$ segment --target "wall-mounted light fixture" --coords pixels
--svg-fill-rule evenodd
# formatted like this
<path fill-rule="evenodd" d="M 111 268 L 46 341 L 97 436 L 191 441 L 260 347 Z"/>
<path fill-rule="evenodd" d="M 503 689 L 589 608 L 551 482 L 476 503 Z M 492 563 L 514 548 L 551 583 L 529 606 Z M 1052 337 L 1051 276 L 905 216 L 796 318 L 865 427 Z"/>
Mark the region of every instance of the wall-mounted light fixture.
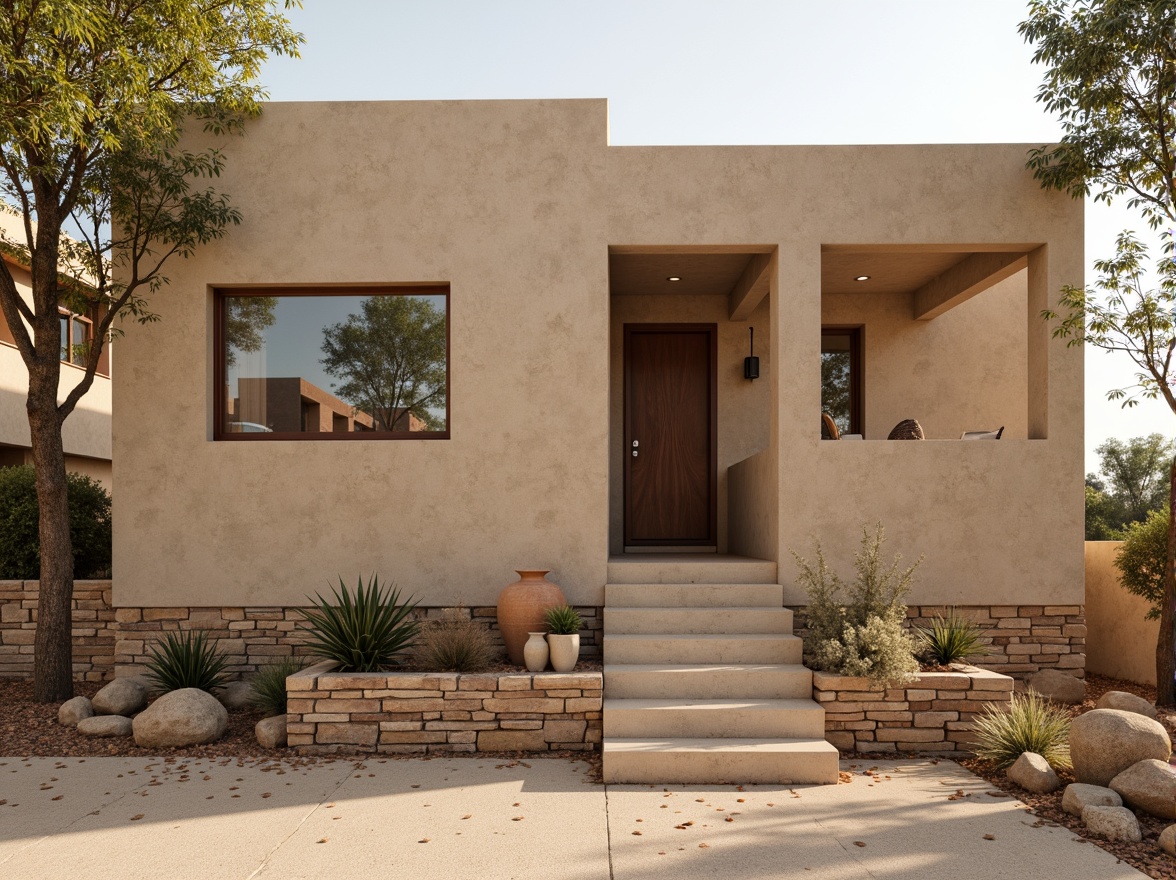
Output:
<path fill-rule="evenodd" d="M 749 356 L 744 359 L 744 374 L 746 379 L 750 380 L 754 380 L 758 378 L 760 373 L 759 357 L 754 356 L 754 327 L 749 327 Z"/>

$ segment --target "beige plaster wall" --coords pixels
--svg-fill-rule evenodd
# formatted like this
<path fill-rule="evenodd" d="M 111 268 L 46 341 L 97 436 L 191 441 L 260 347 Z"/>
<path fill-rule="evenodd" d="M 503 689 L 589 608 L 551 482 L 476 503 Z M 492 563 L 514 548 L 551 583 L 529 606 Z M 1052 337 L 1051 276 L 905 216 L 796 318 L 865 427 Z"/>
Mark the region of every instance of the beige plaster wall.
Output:
<path fill-rule="evenodd" d="M 1143 598 L 1130 593 L 1121 586 L 1119 573 L 1113 562 L 1122 541 L 1100 541 L 1085 543 L 1085 575 L 1087 634 L 1087 671 L 1154 687 L 1156 680 L 1156 647 L 1160 621 L 1146 619 L 1150 604 Z"/>
<path fill-rule="evenodd" d="M 813 535 L 823 539 L 832 565 L 849 575 L 862 523 L 884 522 L 892 550 L 926 558 L 909 601 L 916 603 L 1082 604 L 1082 352 L 1052 338 L 1039 313 L 1064 283 L 1082 284 L 1082 205 L 1042 190 L 1024 167 L 1026 145 L 921 145 L 917 146 L 618 148 L 609 152 L 613 200 L 610 243 L 777 244 L 779 321 L 773 345 L 779 377 L 777 424 L 779 468 L 777 560 L 789 560 L 789 549 L 806 550 Z M 1012 242 L 1033 246 L 1026 299 L 1012 314 L 994 316 L 993 326 L 967 328 L 971 334 L 1024 334 L 1027 350 L 1026 434 L 1045 438 L 967 444 L 954 440 L 917 443 L 822 443 L 815 428 L 819 411 L 820 248 L 822 244 L 955 245 L 959 251 Z M 790 564 L 780 566 L 786 603 L 804 603 Z"/>
<path fill-rule="evenodd" d="M 769 299 L 765 298 L 747 321 L 729 321 L 728 299 L 725 290 L 709 296 L 652 295 L 611 296 L 610 341 L 610 412 L 609 549 L 614 554 L 623 552 L 623 502 L 624 430 L 623 357 L 625 324 L 671 323 L 714 323 L 717 327 L 718 480 L 717 518 L 719 554 L 728 552 L 728 467 L 768 447 L 771 411 L 769 374 L 771 359 L 769 340 Z M 761 358 L 761 378 L 753 381 L 743 377 L 743 359 L 748 353 L 750 326 L 757 329 L 756 355 Z"/>
<path fill-rule="evenodd" d="M 244 138 L 227 143 L 225 186 L 245 215 L 241 227 L 170 270 L 172 285 L 152 302 L 163 321 L 129 333 L 121 345 L 115 438 L 120 496 L 115 525 L 115 604 L 280 604 L 298 601 L 336 575 L 375 569 L 434 604 L 491 603 L 513 567 L 549 565 L 574 604 L 600 604 L 609 547 L 610 443 L 610 337 L 626 304 L 609 303 L 607 256 L 609 245 L 764 246 L 779 248 L 772 280 L 771 338 L 756 341 L 775 374 L 750 384 L 749 396 L 775 389 L 763 410 L 770 418 L 747 428 L 728 465 L 765 447 L 778 450 L 775 518 L 767 517 L 776 559 L 820 534 L 835 565 L 847 568 L 860 522 L 886 521 L 896 550 L 928 557 L 912 602 L 1080 604 L 1082 593 L 1082 353 L 1052 339 L 1037 314 L 1062 283 L 1082 283 L 1082 203 L 1041 190 L 1024 168 L 1026 145 L 838 147 L 607 147 L 604 101 L 272 104 Z M 1011 241 L 1037 246 L 1023 307 L 971 333 L 1025 334 L 1027 386 L 1023 437 L 997 443 L 821 443 L 814 428 L 819 407 L 820 247 L 860 242 L 908 246 L 930 242 L 967 248 Z M 450 441 L 211 443 L 211 291 L 215 285 L 447 282 L 451 285 L 452 437 Z"/>

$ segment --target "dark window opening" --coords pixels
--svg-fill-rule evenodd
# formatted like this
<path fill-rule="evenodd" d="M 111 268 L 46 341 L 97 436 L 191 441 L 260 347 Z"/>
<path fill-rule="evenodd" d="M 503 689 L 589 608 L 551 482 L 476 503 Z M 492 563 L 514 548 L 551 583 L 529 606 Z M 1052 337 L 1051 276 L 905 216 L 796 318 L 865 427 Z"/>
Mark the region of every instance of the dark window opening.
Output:
<path fill-rule="evenodd" d="M 821 409 L 832 418 L 841 434 L 864 434 L 862 412 L 862 377 L 861 328 L 837 328 L 823 327 L 821 338 Z"/>

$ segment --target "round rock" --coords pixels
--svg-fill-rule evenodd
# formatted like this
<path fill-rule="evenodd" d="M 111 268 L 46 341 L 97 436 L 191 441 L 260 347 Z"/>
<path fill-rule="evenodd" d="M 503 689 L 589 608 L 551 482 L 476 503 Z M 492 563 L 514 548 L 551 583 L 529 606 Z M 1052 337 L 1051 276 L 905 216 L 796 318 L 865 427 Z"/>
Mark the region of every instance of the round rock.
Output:
<path fill-rule="evenodd" d="M 1085 699 L 1085 682 L 1073 676 L 1055 669 L 1045 669 L 1036 673 L 1027 680 L 1028 687 L 1054 702 L 1069 705 L 1078 705 Z"/>
<path fill-rule="evenodd" d="M 1170 855 L 1176 856 L 1176 824 L 1165 827 L 1159 836 L 1159 845 L 1162 850 Z"/>
<path fill-rule="evenodd" d="M 255 735 L 260 746 L 269 749 L 279 748 L 287 746 L 287 724 L 285 715 L 278 715 L 259 721 L 255 727 Z"/>
<path fill-rule="evenodd" d="M 228 711 L 215 697 L 200 689 L 186 688 L 164 694 L 134 719 L 134 737 L 137 745 L 149 748 L 186 746 L 213 742 L 223 736 L 228 724 Z"/>
<path fill-rule="evenodd" d="M 1072 783 L 1065 788 L 1062 800 L 1062 807 L 1066 812 L 1080 817 L 1085 806 L 1122 806 L 1123 802 L 1121 797 L 1110 788 L 1094 785 L 1079 783 Z"/>
<path fill-rule="evenodd" d="M 1159 722 L 1136 713 L 1110 709 L 1096 709 L 1078 716 L 1072 721 L 1070 735 L 1070 749 L 1075 775 L 1079 782 L 1107 786 L 1115 776 L 1140 761 L 1155 759 L 1166 762 L 1171 754 L 1171 743 L 1166 730 Z"/>
<path fill-rule="evenodd" d="M 104 687 L 93 697 L 92 704 L 95 715 L 121 715 L 130 716 L 142 710 L 147 704 L 147 690 L 142 684 L 129 678 L 116 678 Z"/>
<path fill-rule="evenodd" d="M 1166 761 L 1151 759 L 1138 762 L 1115 776 L 1110 783 L 1110 788 L 1119 794 L 1125 803 L 1160 818 L 1176 819 L 1176 774 Z"/>
<path fill-rule="evenodd" d="M 1037 793 L 1046 793 L 1054 791 L 1060 787 L 1060 781 L 1056 773 L 1043 756 L 1036 753 L 1025 752 L 1006 771 L 1007 778 L 1026 790 Z"/>
<path fill-rule="evenodd" d="M 118 715 L 99 715 L 82 719 L 77 725 L 78 733 L 86 736 L 97 737 L 124 737 L 132 735 L 133 723 L 131 718 Z"/>
<path fill-rule="evenodd" d="M 65 702 L 59 707 L 58 718 L 58 724 L 69 727 L 76 727 L 81 720 L 94 716 L 94 710 L 90 699 L 84 696 L 77 696 Z"/>
<path fill-rule="evenodd" d="M 1088 830 L 1096 836 L 1109 840 L 1121 840 L 1138 843 L 1143 838 L 1137 817 L 1126 807 L 1100 806 L 1087 806 L 1082 813 L 1082 819 Z"/>
<path fill-rule="evenodd" d="M 1157 712 L 1155 706 L 1146 700 L 1134 694 L 1121 691 L 1108 691 L 1098 700 L 1096 707 L 1102 709 L 1113 709 L 1137 713 L 1153 719 L 1157 719 Z"/>
<path fill-rule="evenodd" d="M 234 681 L 225 686 L 216 696 L 224 706 L 231 711 L 241 710 L 250 706 L 253 696 L 252 683 L 244 681 Z"/>

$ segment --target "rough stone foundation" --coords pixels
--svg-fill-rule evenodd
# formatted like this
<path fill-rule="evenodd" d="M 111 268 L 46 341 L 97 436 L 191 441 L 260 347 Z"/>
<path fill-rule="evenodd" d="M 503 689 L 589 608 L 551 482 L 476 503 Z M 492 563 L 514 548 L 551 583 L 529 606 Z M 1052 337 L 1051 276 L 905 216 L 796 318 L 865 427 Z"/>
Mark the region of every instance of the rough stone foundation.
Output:
<path fill-rule="evenodd" d="M 1044 668 L 1057 668 L 1081 678 L 1085 676 L 1087 631 L 1083 605 L 961 606 L 912 606 L 907 609 L 907 626 L 929 626 L 937 615 L 948 617 L 954 611 L 959 616 L 971 619 L 981 628 L 991 653 L 971 659 L 985 668 L 1023 679 Z M 805 607 L 794 607 L 795 635 L 806 636 Z"/>
<path fill-rule="evenodd" d="M 237 607 L 112 607 L 112 581 L 76 581 L 73 602 L 74 677 L 79 680 L 103 680 L 143 672 L 148 646 L 166 632 L 205 630 L 229 660 L 228 672 L 238 674 L 252 672 L 278 657 L 304 653 L 304 619 L 297 608 L 268 606 Z M 31 677 L 38 594 L 37 581 L 0 581 L 0 677 Z M 432 618 L 457 613 L 485 622 L 500 649 L 502 644 L 494 606 L 468 608 L 417 607 L 415 617 Z M 585 624 L 581 632 L 581 658 L 600 658 L 602 615 L 598 607 L 576 606 Z"/>
<path fill-rule="evenodd" d="M 888 751 L 927 751 L 948 753 L 965 752 L 974 742 L 973 721 L 989 704 L 1009 704 L 1015 683 L 1012 677 L 991 671 L 960 665 L 957 671 L 922 673 L 900 688 L 883 688 L 873 685 L 868 679 L 813 672 L 813 697 L 825 710 L 825 739 L 843 751 L 873 752 Z"/>
<path fill-rule="evenodd" d="M 445 673 L 332 673 L 328 664 L 319 664 L 288 679 L 287 743 L 305 754 L 356 751 L 378 753 L 593 750 L 601 740 L 603 678 L 601 672 L 469 674 Z"/>

